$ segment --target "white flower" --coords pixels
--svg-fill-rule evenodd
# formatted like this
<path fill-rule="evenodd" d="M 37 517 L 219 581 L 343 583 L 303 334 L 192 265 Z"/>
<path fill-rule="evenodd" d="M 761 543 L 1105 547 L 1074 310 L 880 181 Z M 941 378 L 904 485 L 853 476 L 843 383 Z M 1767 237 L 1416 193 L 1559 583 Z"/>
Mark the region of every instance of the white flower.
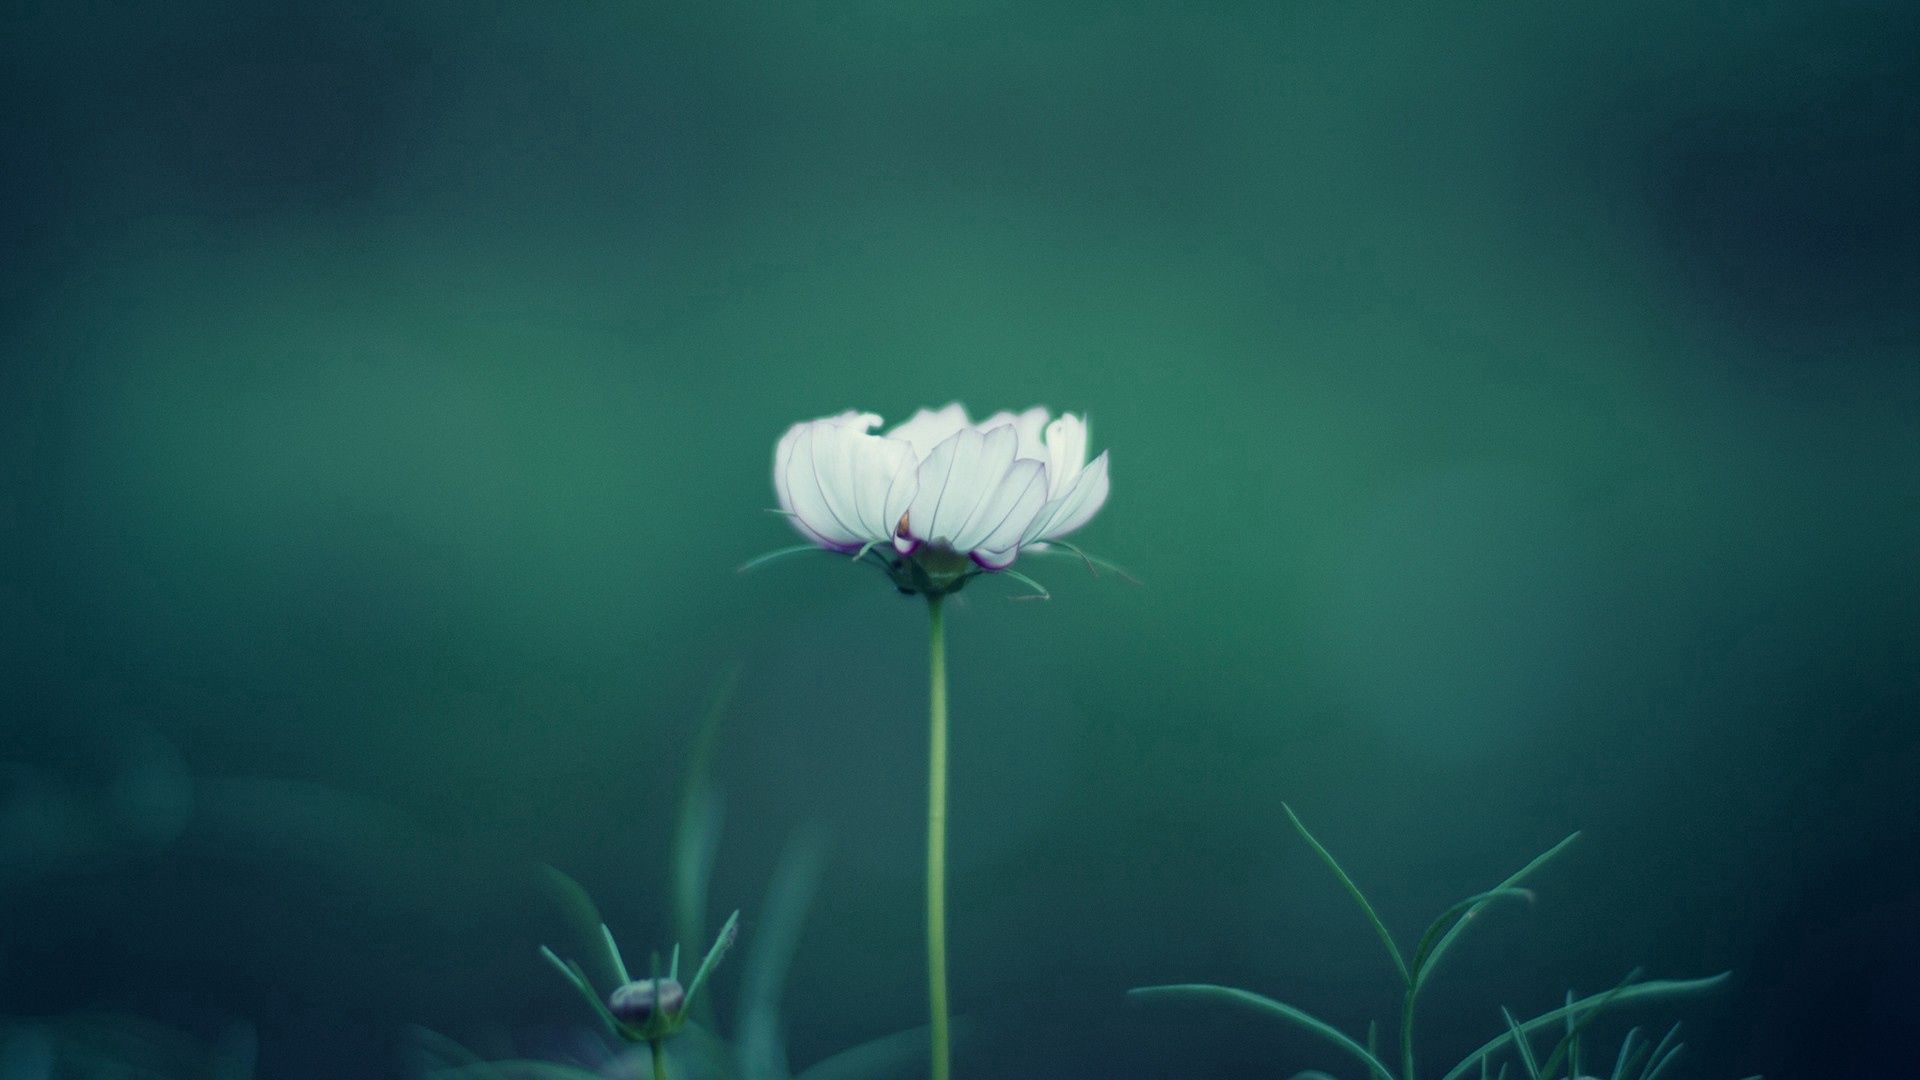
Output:
<path fill-rule="evenodd" d="M 1037 407 L 1018 414 L 1001 411 L 976 425 L 956 402 L 938 410 L 923 410 L 882 436 L 871 431 L 882 423 L 879 415 L 851 412 L 794 425 L 780 440 L 775 450 L 774 479 L 780 507 L 803 535 L 823 548 L 847 553 L 889 544 L 900 556 L 965 557 L 986 570 L 1006 570 L 1024 547 L 1064 536 L 1091 520 L 1109 493 L 1107 453 L 1087 462 L 1087 428 L 1083 419 L 1068 413 L 1050 421 L 1048 409 Z"/>

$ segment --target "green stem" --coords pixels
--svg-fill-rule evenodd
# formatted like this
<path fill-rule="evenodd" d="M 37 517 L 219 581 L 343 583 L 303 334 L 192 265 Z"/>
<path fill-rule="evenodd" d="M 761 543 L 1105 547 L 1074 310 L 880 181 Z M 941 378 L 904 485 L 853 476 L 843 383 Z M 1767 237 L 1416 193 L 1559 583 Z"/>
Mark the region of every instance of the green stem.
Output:
<path fill-rule="evenodd" d="M 664 1050 L 664 1039 L 652 1039 L 650 1043 L 653 1080 L 667 1080 L 667 1074 Z"/>
<path fill-rule="evenodd" d="M 1404 1080 L 1416 1080 L 1413 1035 L 1415 990 L 1410 986 L 1405 999 L 1402 1013 L 1400 1037 Z"/>
<path fill-rule="evenodd" d="M 947 690 L 945 638 L 941 597 L 930 597 L 930 721 L 926 897 L 927 919 L 927 950 L 931 1045 L 931 1080 L 948 1080 L 950 1071 L 946 958 L 945 875 L 947 759 Z"/>

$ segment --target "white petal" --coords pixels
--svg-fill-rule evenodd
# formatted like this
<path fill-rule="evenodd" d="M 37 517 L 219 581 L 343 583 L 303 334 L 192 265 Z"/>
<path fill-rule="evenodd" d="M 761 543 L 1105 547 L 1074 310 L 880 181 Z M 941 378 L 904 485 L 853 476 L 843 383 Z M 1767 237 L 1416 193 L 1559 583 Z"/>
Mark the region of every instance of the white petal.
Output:
<path fill-rule="evenodd" d="M 787 471 L 794 447 L 802 434 L 810 426 L 810 422 L 803 422 L 794 425 L 787 430 L 777 443 L 774 458 L 774 481 L 779 508 L 791 514 L 794 509 L 787 482 Z"/>
<path fill-rule="evenodd" d="M 954 537 L 953 546 L 956 551 L 971 552 L 982 549 L 998 552 L 1017 547 L 1020 538 L 1045 503 L 1048 484 L 1045 465 L 1033 459 L 1019 459 L 1014 462 L 997 488 L 983 501 L 970 522 Z"/>
<path fill-rule="evenodd" d="M 1050 413 L 1045 407 L 1037 406 L 1016 414 L 1003 410 L 975 425 L 975 429 L 984 432 L 1003 425 L 1011 424 L 1015 427 L 1019 440 L 1016 456 L 1046 462 L 1048 458 L 1044 440 L 1044 433 Z"/>
<path fill-rule="evenodd" d="M 1072 414 L 1065 414 L 1047 425 L 1045 432 L 1046 454 L 1050 477 L 1050 497 L 1058 497 L 1080 474 L 1085 464 L 1088 441 L 1088 429 L 1084 420 Z"/>
<path fill-rule="evenodd" d="M 982 502 L 999 486 L 1013 462 L 1018 437 L 1012 426 L 1003 426 L 984 434 L 970 428 L 958 432 L 935 448 L 920 467 L 918 490 L 908 514 L 912 535 L 924 541 L 948 543 L 968 523 Z"/>
<path fill-rule="evenodd" d="M 1017 545 L 1003 550 L 980 548 L 972 552 L 971 556 L 976 563 L 989 570 L 997 571 L 1006 569 L 1016 560 L 1020 547 Z"/>
<path fill-rule="evenodd" d="M 911 444 L 915 455 L 923 461 L 930 456 L 934 449 L 953 435 L 969 426 L 966 409 L 956 401 L 937 411 L 922 409 L 887 434 L 888 438 L 901 439 Z"/>
<path fill-rule="evenodd" d="M 816 542 L 838 550 L 851 550 L 861 544 L 857 534 L 836 512 L 820 473 L 816 455 L 816 446 L 822 432 L 832 433 L 838 430 L 831 422 L 817 421 L 803 426 L 789 450 L 779 475 L 784 486 L 783 508 L 790 511 L 796 527 Z"/>
<path fill-rule="evenodd" d="M 1022 542 L 1029 543 L 1063 536 L 1082 526 L 1093 517 L 1105 502 L 1110 490 L 1108 475 L 1108 452 L 1103 452 L 1094 461 L 1081 471 L 1068 488 L 1049 502 L 1034 519 Z"/>

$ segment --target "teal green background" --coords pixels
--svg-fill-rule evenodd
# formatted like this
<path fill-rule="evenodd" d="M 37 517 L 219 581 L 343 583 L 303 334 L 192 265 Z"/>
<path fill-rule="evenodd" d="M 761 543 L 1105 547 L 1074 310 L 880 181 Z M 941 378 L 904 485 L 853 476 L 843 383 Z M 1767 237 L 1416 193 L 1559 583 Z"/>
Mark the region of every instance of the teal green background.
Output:
<path fill-rule="evenodd" d="M 1126 986 L 1189 979 L 1241 985 L 1308 1006 L 1353 1031 L 1390 1012 L 1389 972 L 1364 924 L 1284 821 L 1283 799 L 1342 857 L 1403 936 L 1576 828 L 1586 834 L 1538 891 L 1461 953 L 1427 1025 L 1434 1061 L 1493 1033 L 1499 1004 L 1536 1010 L 1624 975 L 1736 972 L 1720 995 L 1649 1013 L 1688 1020 L 1687 1077 L 1891 1075 L 1913 1006 L 1920 510 L 1919 18 L 1905 5 L 305 4 L 12 5 L 0 30 L 0 811 L 0 1015 L 112 1008 L 209 1036 L 234 1017 L 258 1023 L 262 1077 L 392 1075 L 411 1023 L 492 1047 L 588 1019 L 532 953 L 560 924 L 531 867 L 550 862 L 580 879 L 634 948 L 668 939 L 667 836 L 702 708 L 739 663 L 714 769 L 728 801 L 714 905 L 755 910 L 785 837 L 816 821 L 835 845 L 787 999 L 795 1064 L 919 1021 L 925 612 L 872 573 L 819 556 L 736 575 L 741 561 L 794 540 L 771 506 L 770 450 L 788 423 L 857 406 L 899 421 L 920 405 L 1073 409 L 1113 457 L 1113 497 L 1080 539 L 1137 574 L 1138 587 L 1061 562 L 1022 561 L 1056 599 L 1016 605 L 1009 582 L 978 582 L 952 611 L 954 1001 L 979 1019 L 959 1076 L 1275 1078 L 1345 1063 L 1259 1017 L 1126 1004 Z"/>

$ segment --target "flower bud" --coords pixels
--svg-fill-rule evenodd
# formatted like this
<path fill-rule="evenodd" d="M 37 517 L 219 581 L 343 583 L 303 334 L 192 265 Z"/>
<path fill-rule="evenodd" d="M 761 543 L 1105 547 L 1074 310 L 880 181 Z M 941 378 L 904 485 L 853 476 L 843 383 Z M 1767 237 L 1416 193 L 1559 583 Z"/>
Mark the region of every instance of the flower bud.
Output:
<path fill-rule="evenodd" d="M 609 998 L 608 1009 L 621 1022 L 636 1026 L 645 1026 L 658 1014 L 675 1017 L 685 1005 L 685 990 L 679 982 L 669 977 L 630 982 L 614 991 Z"/>

